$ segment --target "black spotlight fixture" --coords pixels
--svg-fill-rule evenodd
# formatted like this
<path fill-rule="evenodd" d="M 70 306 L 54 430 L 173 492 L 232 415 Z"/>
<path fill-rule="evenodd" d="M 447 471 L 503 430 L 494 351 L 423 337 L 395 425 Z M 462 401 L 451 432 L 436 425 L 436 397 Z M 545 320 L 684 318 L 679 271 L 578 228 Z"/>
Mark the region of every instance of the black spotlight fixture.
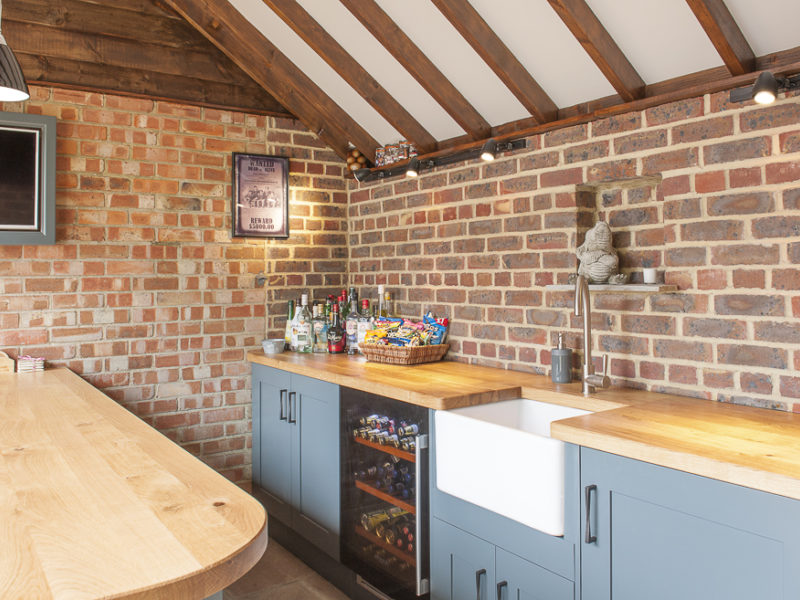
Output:
<path fill-rule="evenodd" d="M 417 177 L 419 174 L 420 165 L 417 157 L 412 157 L 408 163 L 405 172 L 406 176 L 411 177 Z"/>
<path fill-rule="evenodd" d="M 760 104 L 768 104 L 774 102 L 779 92 L 800 89 L 800 75 L 796 75 L 792 77 L 775 77 L 770 71 L 764 71 L 758 77 L 753 86 L 744 88 L 735 89 L 730 92 L 730 102 L 742 102 L 752 100 Z"/>
<path fill-rule="evenodd" d="M 360 182 L 364 181 L 373 171 L 369 168 L 361 168 L 354 171 L 353 174 L 356 180 Z"/>
<path fill-rule="evenodd" d="M 496 156 L 497 148 L 497 144 L 494 139 L 488 139 L 483 145 L 480 152 L 480 157 L 483 161 L 490 162 L 495 160 Z"/>

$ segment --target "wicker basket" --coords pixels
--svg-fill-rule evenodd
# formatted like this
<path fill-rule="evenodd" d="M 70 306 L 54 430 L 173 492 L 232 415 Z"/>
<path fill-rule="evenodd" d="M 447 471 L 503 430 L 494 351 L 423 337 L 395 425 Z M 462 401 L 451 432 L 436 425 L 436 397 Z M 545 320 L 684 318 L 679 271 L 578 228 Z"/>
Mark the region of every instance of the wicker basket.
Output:
<path fill-rule="evenodd" d="M 449 344 L 445 344 L 421 346 L 394 346 L 374 344 L 360 344 L 359 349 L 368 361 L 392 364 L 405 365 L 410 365 L 440 361 L 449 349 Z"/>

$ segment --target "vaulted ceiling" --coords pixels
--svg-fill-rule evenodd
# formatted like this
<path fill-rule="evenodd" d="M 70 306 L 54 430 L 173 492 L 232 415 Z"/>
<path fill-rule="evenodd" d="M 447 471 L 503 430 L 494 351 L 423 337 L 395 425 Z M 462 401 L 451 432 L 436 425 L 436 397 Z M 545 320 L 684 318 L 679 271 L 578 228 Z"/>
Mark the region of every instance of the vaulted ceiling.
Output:
<path fill-rule="evenodd" d="M 484 139 L 516 137 L 701 94 L 750 84 L 762 69 L 779 74 L 800 73 L 800 3 L 796 0 L 391 0 L 62 0 L 5 0 L 3 29 L 29 80 L 148 95 L 297 117 L 343 157 L 350 143 L 371 158 L 376 147 L 406 139 L 430 156 L 480 144 Z"/>

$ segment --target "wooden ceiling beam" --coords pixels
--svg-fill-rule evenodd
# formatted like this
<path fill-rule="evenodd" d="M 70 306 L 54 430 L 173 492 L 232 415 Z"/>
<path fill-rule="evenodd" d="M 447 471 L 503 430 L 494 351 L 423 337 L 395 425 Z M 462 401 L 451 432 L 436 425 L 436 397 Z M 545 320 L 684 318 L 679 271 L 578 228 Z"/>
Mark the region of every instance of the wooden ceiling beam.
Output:
<path fill-rule="evenodd" d="M 160 0 L 181 15 L 262 87 L 275 97 L 333 149 L 342 159 L 347 156 L 347 140 L 368 157 L 373 156 L 378 142 L 358 124 L 275 46 L 232 5 L 226 0 Z"/>
<path fill-rule="evenodd" d="M 731 75 L 740 75 L 751 72 L 755 65 L 755 55 L 750 45 L 723 0 L 686 0 L 691 9 L 719 54 Z"/>
<path fill-rule="evenodd" d="M 339 0 L 385 48 L 420 84 L 464 130 L 472 139 L 481 139 L 487 136 L 491 126 L 455 87 L 414 43 L 378 5 L 374 0 Z"/>
<path fill-rule="evenodd" d="M 294 0 L 263 0 L 276 14 L 355 90 L 383 117 L 422 152 L 432 151 L 436 145 L 436 139 L 396 100 L 301 6 Z"/>
<path fill-rule="evenodd" d="M 459 0 L 432 0 L 434 4 L 535 119 L 541 123 L 556 119 L 558 111 L 558 107 L 470 3 Z"/>
<path fill-rule="evenodd" d="M 629 102 L 642 97 L 645 92 L 645 83 L 605 28 L 588 5 L 585 0 L 547 0 L 624 101 Z"/>

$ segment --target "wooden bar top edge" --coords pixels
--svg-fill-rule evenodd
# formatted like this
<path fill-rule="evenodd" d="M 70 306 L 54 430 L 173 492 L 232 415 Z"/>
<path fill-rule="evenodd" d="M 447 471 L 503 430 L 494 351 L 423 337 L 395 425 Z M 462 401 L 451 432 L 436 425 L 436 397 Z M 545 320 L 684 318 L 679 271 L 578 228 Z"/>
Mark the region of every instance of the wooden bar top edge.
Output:
<path fill-rule="evenodd" d="M 552 422 L 551 435 L 555 439 L 666 467 L 800 500 L 800 414 L 658 393 L 630 388 L 614 387 L 586 396 L 581 393 L 581 383 L 554 384 L 545 376 L 449 361 L 407 367 L 366 362 L 363 358 L 318 356 L 286 353 L 267 356 L 258 351 L 247 354 L 249 361 L 440 410 L 444 410 L 520 397 L 587 410 L 593 414 Z M 437 384 L 444 377 L 444 386 Z"/>
<path fill-rule="evenodd" d="M 263 555 L 268 542 L 267 512 L 254 498 L 77 375 L 61 367 L 41 372 L 0 374 L 0 522 L 6 522 L 2 535 L 4 550 L 0 555 L 0 597 L 7 599 L 78 597 L 171 600 L 178 598 L 206 598 L 227 587 L 253 567 Z"/>

